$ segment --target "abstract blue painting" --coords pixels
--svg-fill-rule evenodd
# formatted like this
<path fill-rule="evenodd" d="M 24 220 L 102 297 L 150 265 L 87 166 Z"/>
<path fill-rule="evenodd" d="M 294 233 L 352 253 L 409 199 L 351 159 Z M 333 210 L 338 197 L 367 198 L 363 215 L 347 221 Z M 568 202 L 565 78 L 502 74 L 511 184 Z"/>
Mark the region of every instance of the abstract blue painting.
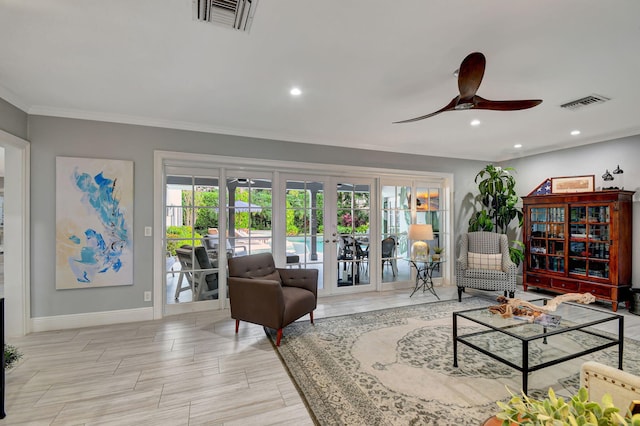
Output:
<path fill-rule="evenodd" d="M 133 161 L 64 157 L 56 157 L 56 289 L 70 289 L 125 285 L 133 285 Z"/>

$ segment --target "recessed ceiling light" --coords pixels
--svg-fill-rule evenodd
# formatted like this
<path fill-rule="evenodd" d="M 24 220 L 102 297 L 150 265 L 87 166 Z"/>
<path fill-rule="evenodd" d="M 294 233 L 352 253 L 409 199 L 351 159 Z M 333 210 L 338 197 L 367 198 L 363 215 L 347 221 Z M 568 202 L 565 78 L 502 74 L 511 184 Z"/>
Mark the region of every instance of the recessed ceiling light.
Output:
<path fill-rule="evenodd" d="M 470 122 L 471 127 L 472 126 L 477 126 L 481 124 L 480 120 L 476 119 L 475 119 Z"/>
<path fill-rule="evenodd" d="M 581 132 L 578 130 L 574 130 L 569 133 L 573 136 L 576 136 L 580 134 Z"/>
<path fill-rule="evenodd" d="M 515 148 L 517 149 L 522 148 L 522 144 L 515 144 L 514 147 Z"/>
<path fill-rule="evenodd" d="M 290 90 L 290 94 L 294 96 L 298 96 L 302 93 L 300 89 L 296 87 L 295 87 Z"/>

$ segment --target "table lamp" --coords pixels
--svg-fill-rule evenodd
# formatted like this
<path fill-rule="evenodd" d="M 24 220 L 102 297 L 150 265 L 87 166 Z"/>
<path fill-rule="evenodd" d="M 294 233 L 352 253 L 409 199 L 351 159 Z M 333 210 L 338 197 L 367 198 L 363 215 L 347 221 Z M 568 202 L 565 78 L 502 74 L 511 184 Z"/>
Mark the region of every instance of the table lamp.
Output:
<path fill-rule="evenodd" d="M 429 245 L 423 240 L 433 240 L 434 238 L 432 225 L 428 224 L 410 224 L 408 231 L 408 238 L 414 241 L 411 250 L 411 257 L 414 259 L 427 259 L 429 252 Z"/>

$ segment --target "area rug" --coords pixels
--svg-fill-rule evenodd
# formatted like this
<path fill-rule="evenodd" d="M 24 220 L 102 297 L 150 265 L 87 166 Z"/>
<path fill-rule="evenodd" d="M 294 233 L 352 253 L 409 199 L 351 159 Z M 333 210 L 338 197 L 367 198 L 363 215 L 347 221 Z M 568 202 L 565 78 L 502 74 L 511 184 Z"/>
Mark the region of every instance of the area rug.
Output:
<path fill-rule="evenodd" d="M 458 344 L 458 367 L 453 367 L 452 332 L 452 312 L 495 304 L 490 300 L 475 297 L 456 301 L 445 301 L 315 320 L 315 326 L 306 321 L 293 323 L 286 328 L 281 346 L 276 349 L 303 397 L 315 422 L 321 425 L 479 425 L 498 410 L 496 401 L 509 399 L 509 391 L 518 393 L 522 385 L 521 373 L 462 344 Z M 551 386 L 559 395 L 569 396 L 579 388 L 579 366 L 588 359 L 617 367 L 617 347 L 529 373 L 529 396 L 543 396 Z M 640 374 L 640 343 L 626 338 L 624 352 L 624 369 Z M 496 351 L 512 350 L 511 345 L 498 340 L 494 342 Z M 460 332 L 470 331 L 474 325 L 464 325 Z M 266 329 L 274 342 L 276 332 Z M 534 352 L 530 357 L 544 356 Z"/>

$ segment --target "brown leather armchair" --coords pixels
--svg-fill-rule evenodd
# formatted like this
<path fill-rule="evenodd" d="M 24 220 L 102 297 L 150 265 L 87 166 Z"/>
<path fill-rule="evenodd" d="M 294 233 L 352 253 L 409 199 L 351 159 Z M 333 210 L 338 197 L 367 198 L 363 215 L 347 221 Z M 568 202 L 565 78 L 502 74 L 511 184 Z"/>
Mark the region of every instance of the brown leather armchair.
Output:
<path fill-rule="evenodd" d="M 318 271 L 314 269 L 292 269 L 276 268 L 271 252 L 252 255 L 235 257 L 228 260 L 229 272 L 228 284 L 231 309 L 231 317 L 236 320 L 236 333 L 238 333 L 240 320 L 265 326 L 277 330 L 276 346 L 280 345 L 283 328 L 306 314 L 310 314 L 310 322 L 313 323 L 313 311 L 317 305 L 317 293 Z"/>

